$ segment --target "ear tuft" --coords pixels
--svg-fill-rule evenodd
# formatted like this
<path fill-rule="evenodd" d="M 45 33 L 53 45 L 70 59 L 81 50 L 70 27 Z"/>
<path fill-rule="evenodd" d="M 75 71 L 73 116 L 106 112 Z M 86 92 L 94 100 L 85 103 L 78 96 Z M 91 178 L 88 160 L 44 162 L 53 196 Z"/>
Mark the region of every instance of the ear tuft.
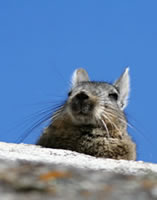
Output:
<path fill-rule="evenodd" d="M 119 99 L 118 101 L 120 106 L 122 110 L 126 107 L 128 103 L 128 99 L 130 90 L 130 82 L 129 67 L 127 67 L 124 72 L 120 77 L 114 84 L 115 86 L 119 91 L 120 95 L 119 94 Z"/>
<path fill-rule="evenodd" d="M 78 83 L 86 81 L 90 81 L 88 75 L 88 73 L 86 72 L 87 71 L 82 68 L 78 68 L 80 69 L 76 69 L 73 73 L 72 78 L 72 82 L 71 80 L 72 84 L 72 87 L 75 87 Z"/>

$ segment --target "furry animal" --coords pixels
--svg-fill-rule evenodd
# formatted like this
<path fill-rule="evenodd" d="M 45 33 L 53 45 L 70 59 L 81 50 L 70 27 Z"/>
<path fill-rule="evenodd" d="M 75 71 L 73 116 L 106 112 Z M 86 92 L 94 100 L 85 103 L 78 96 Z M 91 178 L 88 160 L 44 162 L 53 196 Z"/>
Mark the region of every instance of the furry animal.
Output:
<path fill-rule="evenodd" d="M 72 84 L 71 89 L 68 94 L 68 97 L 64 105 L 60 106 L 53 114 L 51 123 L 44 131 L 37 143 L 43 147 L 62 149 L 66 149 L 98 157 L 117 159 L 136 160 L 136 146 L 128 134 L 127 129 L 127 121 L 124 113 L 124 109 L 127 105 L 130 86 L 129 68 L 126 68 L 124 72 L 119 79 L 112 84 L 101 82 L 90 81 L 87 72 L 83 69 L 79 69 L 75 70 L 72 76 Z"/>

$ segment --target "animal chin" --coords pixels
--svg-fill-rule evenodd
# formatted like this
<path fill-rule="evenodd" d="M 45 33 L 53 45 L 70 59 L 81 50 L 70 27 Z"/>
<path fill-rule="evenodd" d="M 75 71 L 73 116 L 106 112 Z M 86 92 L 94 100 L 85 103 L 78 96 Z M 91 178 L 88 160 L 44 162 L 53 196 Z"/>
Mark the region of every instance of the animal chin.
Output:
<path fill-rule="evenodd" d="M 87 115 L 79 115 L 75 116 L 75 122 L 78 124 L 82 124 L 80 125 L 86 124 L 90 124 L 91 122 L 91 117 L 90 117 Z"/>

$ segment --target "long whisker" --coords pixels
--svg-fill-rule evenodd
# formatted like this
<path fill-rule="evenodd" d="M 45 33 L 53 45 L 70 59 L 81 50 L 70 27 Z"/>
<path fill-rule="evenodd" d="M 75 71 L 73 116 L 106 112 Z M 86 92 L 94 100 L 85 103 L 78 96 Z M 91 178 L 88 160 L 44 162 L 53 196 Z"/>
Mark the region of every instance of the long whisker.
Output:
<path fill-rule="evenodd" d="M 108 117 L 106 113 L 106 117 L 108 121 L 109 121 L 111 125 L 113 125 L 118 132 L 121 133 L 120 129 L 116 126 L 117 125 L 113 122 L 112 121 L 109 116 Z"/>
<path fill-rule="evenodd" d="M 61 106 L 59 105 L 51 106 L 53 105 L 46 107 L 48 108 L 41 109 L 36 112 L 35 112 L 32 114 L 26 117 L 25 118 L 22 122 L 23 125 L 25 125 L 27 121 L 30 125 L 30 121 L 34 120 L 34 118 L 36 118 L 40 116 L 45 116 L 45 114 L 51 113 L 52 116 L 54 112 L 55 113 L 58 108 L 59 110 Z M 19 122 L 18 127 L 22 125 L 20 124 Z M 23 122 L 24 120 L 24 124 Z"/>
<path fill-rule="evenodd" d="M 54 107 L 55 106 L 51 107 L 53 106 L 48 106 L 48 109 L 44 110 L 41 110 L 32 115 L 31 117 L 25 120 L 27 123 L 27 120 L 30 125 L 30 120 L 33 120 L 34 121 L 30 128 L 29 128 L 19 137 L 18 138 L 16 141 L 16 143 L 19 143 L 24 141 L 24 139 L 26 139 L 31 132 L 37 128 L 42 124 L 45 122 L 46 124 L 46 122 L 51 120 L 55 121 L 59 115 L 62 111 L 64 106 L 63 106 L 64 104 L 60 105 L 58 105 Z M 38 118 L 35 122 L 34 118 Z M 41 116 L 40 118 L 38 117 Z M 26 126 L 26 123 L 25 124 Z"/>
<path fill-rule="evenodd" d="M 115 116 L 115 112 L 117 116 L 123 118 L 124 118 L 124 114 L 119 112 L 116 112 L 118 111 L 114 108 L 105 108 L 105 111 L 109 112 Z"/>
<path fill-rule="evenodd" d="M 118 114 L 116 111 L 116 116 L 117 114 L 119 118 L 117 119 L 119 119 L 125 123 L 126 124 L 127 122 L 127 126 L 129 124 L 125 119 L 124 121 L 124 116 L 122 114 Z M 115 117 L 115 113 L 113 112 L 109 109 L 105 109 L 105 112 L 108 114 L 110 114 L 110 116 Z"/>
<path fill-rule="evenodd" d="M 109 138 L 110 136 L 109 131 L 106 124 L 103 119 L 100 119 L 105 128 L 107 133 L 107 137 Z"/>
<path fill-rule="evenodd" d="M 53 121 L 56 120 L 63 110 L 63 107 L 65 106 L 61 106 L 58 110 L 53 113 L 52 118 Z"/>
<path fill-rule="evenodd" d="M 27 129 L 24 133 L 25 134 L 23 134 L 19 137 L 18 138 L 16 141 L 16 143 L 20 143 L 21 142 L 25 139 L 27 138 L 25 137 L 29 137 L 28 136 L 32 131 L 38 127 L 43 123 L 49 120 L 50 120 L 51 116 L 52 116 L 51 113 L 49 114 L 45 117 L 45 116 L 33 124 L 31 128 Z"/>

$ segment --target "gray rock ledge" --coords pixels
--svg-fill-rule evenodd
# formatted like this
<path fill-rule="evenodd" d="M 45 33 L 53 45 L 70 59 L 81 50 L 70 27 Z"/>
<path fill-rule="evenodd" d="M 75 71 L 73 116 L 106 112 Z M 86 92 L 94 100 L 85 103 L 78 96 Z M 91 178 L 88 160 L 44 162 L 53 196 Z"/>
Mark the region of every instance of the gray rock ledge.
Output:
<path fill-rule="evenodd" d="M 153 200 L 157 199 L 157 165 L 140 161 L 137 162 L 133 161 L 117 160 L 97 158 L 90 156 L 70 151 L 51 149 L 42 148 L 38 146 L 25 144 L 14 144 L 4 143 L 0 142 L 0 200 L 25 200 L 29 198 L 31 200 L 47 200 L 54 199 L 59 200 L 64 199 L 71 200 L 86 199 L 99 200 L 103 199 L 108 200 L 119 200 L 123 199 L 130 200 L 136 199 L 137 200 Z"/>

